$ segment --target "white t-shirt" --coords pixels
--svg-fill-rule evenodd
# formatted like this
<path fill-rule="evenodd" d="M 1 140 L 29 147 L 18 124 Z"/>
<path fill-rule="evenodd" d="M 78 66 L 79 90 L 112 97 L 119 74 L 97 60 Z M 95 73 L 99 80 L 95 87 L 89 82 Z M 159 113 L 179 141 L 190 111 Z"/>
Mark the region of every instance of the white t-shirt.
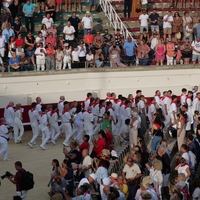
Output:
<path fill-rule="evenodd" d="M 83 22 L 85 30 L 86 29 L 91 29 L 92 27 L 92 23 L 93 21 L 91 17 L 87 17 L 85 16 L 83 17 L 81 22 Z"/>
<path fill-rule="evenodd" d="M 66 34 L 67 33 L 68 34 L 75 33 L 75 30 L 73 26 L 68 27 L 70 26 L 65 26 L 63 30 L 63 33 Z M 65 35 L 65 39 L 68 40 L 74 40 L 74 34 L 70 35 Z"/>
<path fill-rule="evenodd" d="M 92 130 L 93 128 L 93 124 L 94 118 L 92 113 L 88 113 L 87 111 L 83 113 L 84 128 L 86 130 Z"/>
<path fill-rule="evenodd" d="M 148 3 L 148 1 L 146 0 L 141 0 L 141 4 L 144 5 Z"/>
<path fill-rule="evenodd" d="M 78 51 L 72 51 L 72 55 L 73 61 L 79 61 L 79 55 Z"/>
<path fill-rule="evenodd" d="M 0 128 L 0 136 L 2 136 L 8 138 L 9 138 L 9 134 L 7 134 L 8 132 L 8 130 L 6 126 L 5 125 L 1 125 Z"/>
<path fill-rule="evenodd" d="M 45 58 L 45 54 L 46 52 L 45 48 L 41 48 L 39 47 L 35 50 L 35 53 L 36 57 L 38 58 L 42 58 L 40 59 L 44 58 L 43 59 Z M 40 55 L 36 55 L 37 54 L 42 54 Z M 40 51 L 43 50 L 43 52 Z"/>
<path fill-rule="evenodd" d="M 148 117 L 151 122 L 152 118 L 152 113 L 155 114 L 156 112 L 156 108 L 154 104 L 151 104 L 148 108 Z"/>
<path fill-rule="evenodd" d="M 82 168 L 83 169 L 87 168 L 89 165 L 92 165 L 92 159 L 89 155 L 87 156 L 83 159 Z M 91 173 L 91 169 L 87 169 L 89 170 L 84 171 L 84 174 L 87 179 L 90 173 Z"/>
<path fill-rule="evenodd" d="M 196 50 L 199 52 L 200 52 L 200 42 L 194 41 L 193 41 L 191 46 Z M 197 53 L 197 52 L 193 50 L 192 54 L 196 55 L 200 55 L 200 53 Z"/>
<path fill-rule="evenodd" d="M 176 114 L 177 110 L 177 107 L 175 103 L 172 103 L 170 106 L 170 114 L 172 114 L 173 110 Z"/>
<path fill-rule="evenodd" d="M 141 171 L 138 165 L 134 163 L 132 167 L 130 167 L 126 164 L 124 167 L 123 172 L 127 173 L 126 174 L 126 177 L 125 175 L 126 179 L 127 179 L 135 177 L 136 175 L 141 173 Z"/>
<path fill-rule="evenodd" d="M 166 15 L 163 17 L 163 28 L 172 28 L 172 24 L 168 21 L 172 21 L 173 23 L 173 17 L 171 16 Z M 164 20 L 167 19 L 167 18 L 169 19 L 165 22 Z"/>
<path fill-rule="evenodd" d="M 148 22 L 149 16 L 146 14 L 142 14 L 139 16 L 139 20 L 141 20 L 141 24 L 139 25 L 144 26 L 148 26 Z"/>
<path fill-rule="evenodd" d="M 42 24 L 45 24 L 47 29 L 50 29 L 51 26 L 54 22 L 52 18 L 49 18 L 49 19 L 45 17 L 44 19 L 43 17 Z"/>
<path fill-rule="evenodd" d="M 199 187 L 195 189 L 193 193 L 192 198 L 193 200 L 197 200 L 195 199 L 198 198 L 198 200 L 200 200 L 200 188 Z"/>
<path fill-rule="evenodd" d="M 35 40 L 36 40 L 36 43 L 40 42 L 39 41 L 43 43 L 43 48 L 45 45 L 45 38 L 43 37 L 41 38 L 37 36 Z"/>
<path fill-rule="evenodd" d="M 92 53 L 91 55 L 87 54 L 86 57 L 87 62 L 88 61 L 92 61 L 94 59 L 94 55 Z"/>
<path fill-rule="evenodd" d="M 63 123 L 70 123 L 71 116 L 69 112 L 64 112 L 66 113 L 62 114 L 62 119 Z"/>

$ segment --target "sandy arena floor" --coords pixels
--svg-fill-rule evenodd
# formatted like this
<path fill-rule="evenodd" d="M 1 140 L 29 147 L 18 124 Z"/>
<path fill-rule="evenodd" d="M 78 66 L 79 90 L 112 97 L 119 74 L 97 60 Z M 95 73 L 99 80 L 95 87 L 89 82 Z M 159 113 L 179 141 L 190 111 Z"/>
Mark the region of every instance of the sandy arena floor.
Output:
<path fill-rule="evenodd" d="M 16 171 L 14 165 L 15 161 L 21 161 L 23 165 L 24 169 L 33 173 L 34 175 L 35 184 L 34 188 L 28 192 L 28 200 L 48 200 L 50 199 L 48 195 L 49 188 L 47 186 L 49 180 L 52 167 L 51 164 L 52 159 L 58 159 L 61 165 L 64 158 L 64 154 L 62 152 L 62 147 L 63 149 L 62 143 L 63 139 L 59 139 L 56 146 L 52 146 L 51 144 L 47 144 L 46 147 L 49 148 L 45 151 L 39 147 L 32 149 L 27 145 L 28 142 L 32 136 L 32 132 L 25 132 L 23 139 L 23 143 L 19 144 L 14 144 L 13 140 L 9 141 L 9 152 L 8 156 L 11 161 L 3 161 L 0 155 L 0 177 L 7 171 L 9 171 L 15 175 Z M 11 183 L 6 177 L 4 180 L 1 180 L 0 193 L 0 200 L 11 200 L 15 193 L 15 185 Z M 37 138 L 37 144 L 41 144 L 41 138 Z"/>

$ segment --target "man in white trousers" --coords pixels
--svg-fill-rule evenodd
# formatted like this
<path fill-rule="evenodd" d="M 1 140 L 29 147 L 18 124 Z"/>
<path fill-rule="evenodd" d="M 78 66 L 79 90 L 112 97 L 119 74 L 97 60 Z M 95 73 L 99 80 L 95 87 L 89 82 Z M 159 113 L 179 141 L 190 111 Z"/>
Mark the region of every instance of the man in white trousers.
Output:
<path fill-rule="evenodd" d="M 72 126 L 73 121 L 69 112 L 69 104 L 66 100 L 64 103 L 64 108 L 62 113 L 62 117 L 63 127 L 65 135 L 65 139 L 63 143 L 63 145 L 68 146 L 69 146 L 69 140 L 72 135 L 73 135 Z"/>
<path fill-rule="evenodd" d="M 60 99 L 57 106 L 58 108 L 59 119 L 60 117 L 61 119 L 61 126 L 60 124 L 61 133 L 64 133 L 63 125 L 62 118 L 62 114 L 64 106 L 65 96 L 60 96 Z"/>
<path fill-rule="evenodd" d="M 36 140 L 39 134 L 38 123 L 39 114 L 36 110 L 36 105 L 37 105 L 34 101 L 31 105 L 32 108 L 28 111 L 28 113 L 29 117 L 32 130 L 33 134 L 33 136 L 29 143 L 28 144 L 30 148 L 33 148 L 36 144 Z"/>
<path fill-rule="evenodd" d="M 41 111 L 42 105 L 42 101 L 41 97 L 36 97 L 36 105 L 37 103 L 36 108 L 36 110 L 39 114 Z"/>
<path fill-rule="evenodd" d="M 39 118 L 39 124 L 40 122 L 39 129 L 42 133 L 42 144 L 39 146 L 44 150 L 48 149 L 45 146 L 47 142 L 50 138 L 50 135 L 48 127 L 48 122 L 47 118 L 46 107 L 42 106 Z"/>
<path fill-rule="evenodd" d="M 8 145 L 9 135 L 10 131 L 8 129 L 5 124 L 6 124 L 6 120 L 3 118 L 1 118 L 0 121 L 0 147 L 1 145 L 0 152 L 0 156 L 1 154 L 3 155 L 3 159 L 4 161 L 8 161 L 9 160 L 8 157 Z"/>
<path fill-rule="evenodd" d="M 9 103 L 4 110 L 4 117 L 6 121 L 6 123 L 8 126 L 13 128 L 14 126 L 14 107 L 13 109 L 14 105 L 14 102 L 10 101 L 12 102 L 9 102 Z"/>
<path fill-rule="evenodd" d="M 22 110 L 23 111 L 21 107 L 21 104 L 16 104 L 16 106 L 14 116 L 14 142 L 17 143 L 21 143 L 22 141 L 22 137 L 24 133 L 24 129 L 22 121 L 22 112 L 23 114 Z"/>
<path fill-rule="evenodd" d="M 91 102 L 90 101 L 91 97 L 92 99 L 92 93 L 88 92 L 90 93 L 87 93 L 87 97 L 85 101 L 84 100 L 84 104 L 83 109 L 86 111 L 88 111 L 88 108 Z"/>

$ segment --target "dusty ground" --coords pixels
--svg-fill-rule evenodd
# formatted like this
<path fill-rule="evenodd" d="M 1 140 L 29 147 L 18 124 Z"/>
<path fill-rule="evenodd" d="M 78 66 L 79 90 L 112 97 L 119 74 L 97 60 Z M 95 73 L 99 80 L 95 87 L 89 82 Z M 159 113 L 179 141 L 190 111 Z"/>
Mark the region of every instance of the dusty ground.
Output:
<path fill-rule="evenodd" d="M 17 172 L 14 167 L 14 163 L 18 160 L 22 162 L 24 169 L 28 170 L 34 174 L 35 184 L 35 188 L 28 192 L 28 200 L 48 200 L 49 198 L 48 194 L 49 189 L 47 186 L 49 180 L 52 167 L 50 162 L 55 158 L 59 160 L 61 165 L 64 156 L 62 150 L 62 143 L 63 139 L 59 139 L 56 146 L 52 146 L 51 144 L 47 144 L 46 147 L 49 148 L 45 151 L 39 147 L 32 149 L 27 145 L 28 142 L 32 136 L 32 132 L 25 132 L 23 139 L 23 143 L 19 144 L 14 144 L 13 140 L 9 141 L 9 155 L 10 161 L 3 161 L 0 155 L 0 176 L 4 174 L 7 170 L 14 174 Z M 15 193 L 15 185 L 5 178 L 4 180 L 1 180 L 0 193 L 0 200 L 11 200 Z M 38 138 L 36 143 L 41 144 L 41 138 Z"/>

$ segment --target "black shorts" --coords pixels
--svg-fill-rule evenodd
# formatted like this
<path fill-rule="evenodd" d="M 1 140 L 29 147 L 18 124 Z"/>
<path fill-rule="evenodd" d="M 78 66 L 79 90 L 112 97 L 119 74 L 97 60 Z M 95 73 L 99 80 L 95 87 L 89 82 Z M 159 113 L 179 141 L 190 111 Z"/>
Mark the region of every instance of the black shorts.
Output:
<path fill-rule="evenodd" d="M 191 52 L 182 51 L 182 58 L 191 58 L 192 56 L 192 52 L 190 51 Z"/>

